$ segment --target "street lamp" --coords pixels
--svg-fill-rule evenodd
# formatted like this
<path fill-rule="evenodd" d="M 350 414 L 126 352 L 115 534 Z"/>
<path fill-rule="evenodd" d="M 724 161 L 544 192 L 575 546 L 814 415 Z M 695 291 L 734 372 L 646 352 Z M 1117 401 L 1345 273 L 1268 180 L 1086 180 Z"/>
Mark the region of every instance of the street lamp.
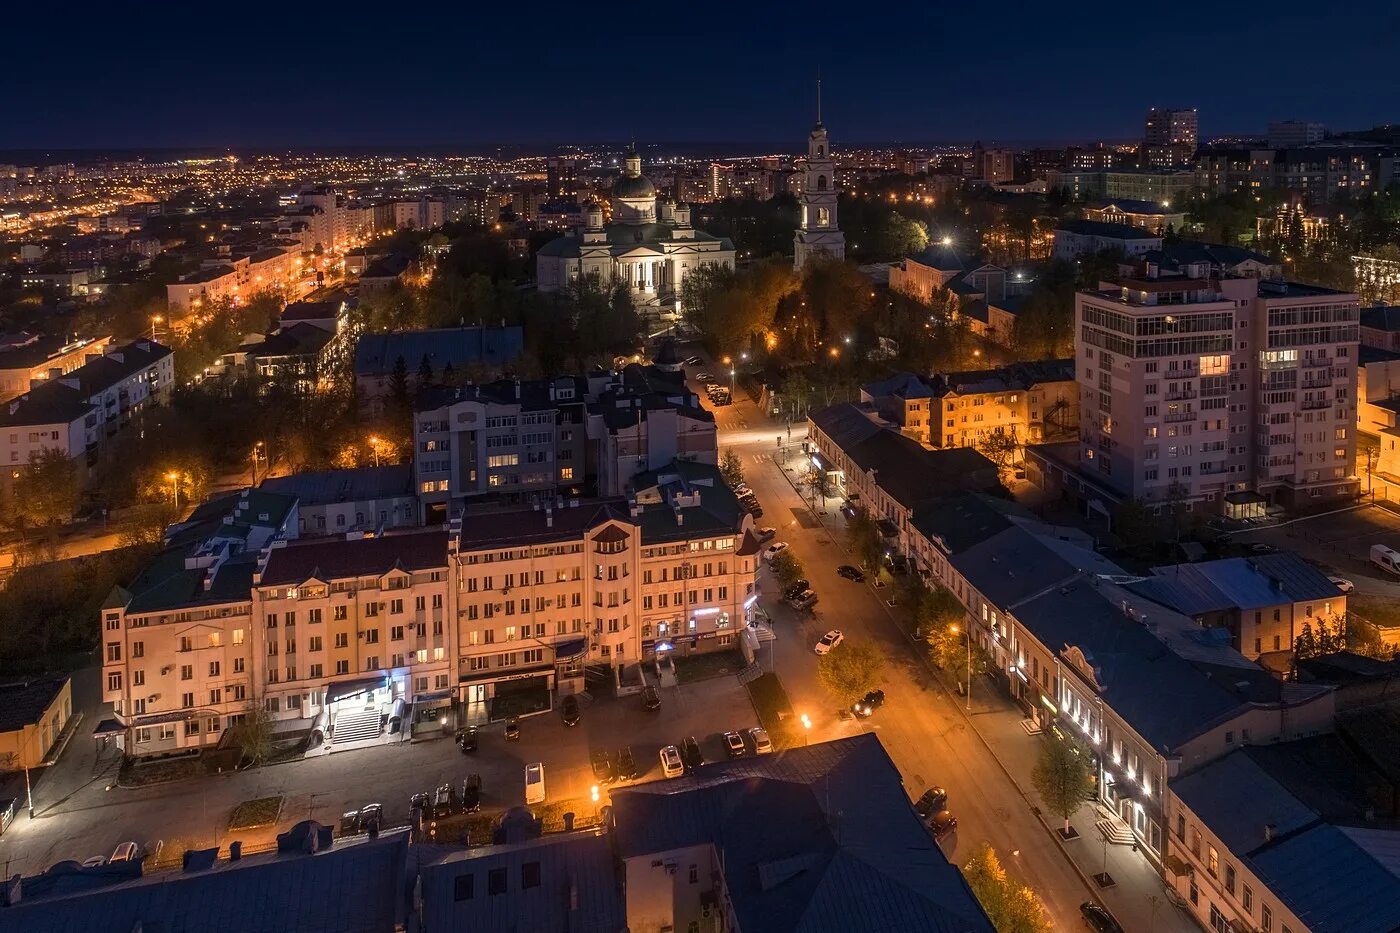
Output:
<path fill-rule="evenodd" d="M 379 467 L 379 456 L 378 452 L 379 438 L 375 435 L 371 435 L 368 440 L 372 451 L 373 463 L 375 467 Z"/>
<path fill-rule="evenodd" d="M 178 513 L 179 507 L 179 488 L 178 484 L 179 476 L 179 472 L 171 471 L 166 474 L 166 478 L 171 481 L 175 508 Z"/>
<path fill-rule="evenodd" d="M 799 717 L 804 730 L 804 746 L 809 745 L 809 736 L 812 723 L 809 717 L 805 712 Z"/>
<path fill-rule="evenodd" d="M 967 654 L 967 673 L 965 691 L 966 704 L 965 708 L 970 714 L 970 689 L 971 667 L 971 640 L 969 631 L 966 635 L 965 639 Z M 949 631 L 953 634 L 958 635 L 961 631 L 960 626 L 955 623 L 949 625 Z"/>

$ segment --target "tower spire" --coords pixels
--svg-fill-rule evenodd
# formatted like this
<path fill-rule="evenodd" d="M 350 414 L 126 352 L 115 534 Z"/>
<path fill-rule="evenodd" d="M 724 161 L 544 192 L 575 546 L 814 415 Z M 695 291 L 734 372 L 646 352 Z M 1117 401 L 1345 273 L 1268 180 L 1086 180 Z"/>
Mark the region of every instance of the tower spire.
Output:
<path fill-rule="evenodd" d="M 816 93 L 816 108 L 817 124 L 821 126 L 822 120 L 821 110 L 822 98 L 822 83 L 820 73 L 818 69 Z"/>

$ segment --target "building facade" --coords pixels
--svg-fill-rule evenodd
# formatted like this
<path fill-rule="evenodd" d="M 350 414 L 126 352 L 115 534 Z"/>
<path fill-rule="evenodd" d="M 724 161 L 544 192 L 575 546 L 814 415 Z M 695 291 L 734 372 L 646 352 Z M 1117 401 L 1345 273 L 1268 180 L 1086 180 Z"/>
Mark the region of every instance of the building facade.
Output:
<path fill-rule="evenodd" d="M 838 223 L 838 196 L 834 158 L 831 152 L 827 131 L 821 121 L 819 108 L 817 122 L 809 134 L 806 161 L 798 166 L 804 176 L 799 198 L 800 220 L 794 239 L 794 268 L 799 271 L 815 256 L 822 255 L 839 260 L 845 257 L 845 240 Z"/>

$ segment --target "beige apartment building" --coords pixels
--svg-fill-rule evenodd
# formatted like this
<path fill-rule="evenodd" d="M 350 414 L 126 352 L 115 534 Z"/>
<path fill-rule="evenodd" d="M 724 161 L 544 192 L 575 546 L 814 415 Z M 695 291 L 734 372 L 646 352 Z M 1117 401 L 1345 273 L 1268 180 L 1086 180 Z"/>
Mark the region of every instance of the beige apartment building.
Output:
<path fill-rule="evenodd" d="M 554 500 L 540 508 L 471 511 L 445 529 L 299 540 L 298 499 L 255 489 L 205 505 L 168 533 L 168 547 L 128 587 L 115 589 L 103 607 L 104 698 L 113 704 L 116 735 L 129 754 L 152 757 L 211 747 L 256 704 L 270 713 L 279 732 L 309 731 L 313 745 L 397 739 L 552 709 L 555 696 L 585 690 L 585 669 L 629 687 L 641 685 L 639 662 L 665 655 L 742 648 L 751 656 L 759 635 L 748 628 L 757 598 L 759 547 L 750 519 L 713 465 L 680 462 L 638 477 L 631 496 L 586 501 Z"/>
<path fill-rule="evenodd" d="M 1078 295 L 1076 305 L 1077 362 L 1082 408 L 1080 467 L 1122 496 L 1153 502 L 1217 503 L 1228 495 L 1231 508 L 1262 508 L 1265 502 L 1292 505 L 1355 493 L 1357 322 L 1357 296 L 1299 283 L 1220 274 L 1204 261 L 1172 267 L 1148 261 L 1135 274 Z"/>

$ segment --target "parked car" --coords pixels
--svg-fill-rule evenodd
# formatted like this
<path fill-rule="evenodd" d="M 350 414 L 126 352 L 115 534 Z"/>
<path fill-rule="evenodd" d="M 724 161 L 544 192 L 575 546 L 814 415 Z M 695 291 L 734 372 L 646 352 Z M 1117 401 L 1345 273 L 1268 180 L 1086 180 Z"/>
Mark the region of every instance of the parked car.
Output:
<path fill-rule="evenodd" d="M 824 655 L 828 653 L 843 642 L 844 636 L 840 630 L 830 630 L 819 639 L 814 648 L 816 654 L 820 655 Z"/>
<path fill-rule="evenodd" d="M 777 533 L 777 529 L 772 527 L 764 527 L 756 529 L 755 533 L 761 543 L 766 542 L 775 537 Z"/>
<path fill-rule="evenodd" d="M 360 812 L 358 809 L 344 812 L 339 823 L 339 836 L 344 837 L 357 835 L 361 832 L 360 825 Z"/>
<path fill-rule="evenodd" d="M 865 576 L 863 572 L 855 566 L 849 565 L 842 565 L 837 568 L 838 575 L 851 581 L 859 583 L 864 582 Z"/>
<path fill-rule="evenodd" d="M 687 358 L 683 361 L 684 365 L 695 366 L 701 364 L 701 359 L 695 355 Z"/>
<path fill-rule="evenodd" d="M 884 691 L 878 689 L 869 692 L 852 706 L 852 710 L 858 717 L 869 717 L 874 711 L 882 706 L 885 700 Z"/>
<path fill-rule="evenodd" d="M 688 736 L 683 741 L 681 747 L 681 756 L 687 773 L 691 773 L 704 765 L 705 761 L 697 739 L 693 736 Z"/>
<path fill-rule="evenodd" d="M 810 582 L 804 578 L 794 582 L 793 584 L 785 589 L 783 594 L 785 599 L 791 599 L 805 592 L 810 589 Z"/>
<path fill-rule="evenodd" d="M 700 372 L 696 378 L 703 383 L 712 383 L 714 376 L 707 372 Z"/>
<path fill-rule="evenodd" d="M 411 796 L 410 801 L 410 813 L 415 809 L 419 810 L 424 818 L 431 816 L 431 801 L 430 796 L 426 793 L 416 793 Z"/>
<path fill-rule="evenodd" d="M 638 776 L 638 770 L 630 746 L 623 746 L 618 750 L 616 761 L 616 776 L 618 780 L 635 780 Z"/>
<path fill-rule="evenodd" d="M 504 738 L 508 741 L 514 741 L 520 739 L 520 725 L 518 717 L 510 717 L 506 719 L 504 726 Z"/>
<path fill-rule="evenodd" d="M 382 825 L 383 819 L 383 808 L 381 803 L 371 803 L 362 808 L 359 815 L 360 833 L 377 832 Z"/>
<path fill-rule="evenodd" d="M 471 726 L 464 729 L 459 729 L 456 734 L 456 741 L 459 748 L 463 754 L 469 754 L 474 753 L 478 750 L 479 736 L 477 726 Z"/>
<path fill-rule="evenodd" d="M 113 851 L 111 855 L 107 860 L 108 864 L 137 860 L 140 850 L 136 843 L 128 841 L 118 844 Z"/>
<path fill-rule="evenodd" d="M 753 504 L 745 506 L 745 510 L 756 520 L 763 518 L 764 510 L 755 501 Z"/>
<path fill-rule="evenodd" d="M 1355 586 L 1352 580 L 1338 576 L 1331 576 L 1327 578 L 1344 594 L 1349 594 L 1354 590 Z"/>
<path fill-rule="evenodd" d="M 925 791 L 923 795 L 915 802 L 914 806 L 921 819 L 928 820 L 933 814 L 946 809 L 948 797 L 946 790 L 938 786 L 934 786 Z"/>
<path fill-rule="evenodd" d="M 732 759 L 742 757 L 746 751 L 746 747 L 742 735 L 736 731 L 729 731 L 724 733 L 724 740 L 728 757 Z"/>
<path fill-rule="evenodd" d="M 450 782 L 439 786 L 435 794 L 433 809 L 433 818 L 442 819 L 450 816 L 459 809 L 459 801 L 456 788 Z"/>
<path fill-rule="evenodd" d="M 753 494 L 753 492 L 746 482 L 741 482 L 733 487 L 733 490 L 736 495 L 741 497 Z"/>
<path fill-rule="evenodd" d="M 1123 933 L 1123 929 L 1113 916 L 1103 907 L 1093 902 L 1086 901 L 1079 907 L 1086 926 L 1098 933 Z"/>
<path fill-rule="evenodd" d="M 595 749 L 590 754 L 590 763 L 594 782 L 601 784 L 610 784 L 616 779 L 613 763 L 609 752 L 604 749 Z"/>
<path fill-rule="evenodd" d="M 482 781 L 479 774 L 472 773 L 464 780 L 462 795 L 462 811 L 466 813 L 479 812 L 481 805 L 481 793 Z"/>
<path fill-rule="evenodd" d="M 1258 554 L 1267 554 L 1274 553 L 1276 548 L 1269 544 L 1261 542 L 1248 543 L 1248 549 L 1251 553 Z"/>
<path fill-rule="evenodd" d="M 643 689 L 641 694 L 643 709 L 649 712 L 655 712 L 660 710 L 661 706 L 661 698 L 659 692 L 655 686 L 648 686 Z"/>
<path fill-rule="evenodd" d="M 951 814 L 948 810 L 944 809 L 935 813 L 927 824 L 935 839 L 940 839 L 956 830 L 958 823 L 957 818 Z"/>
<path fill-rule="evenodd" d="M 570 727 L 577 726 L 581 718 L 581 711 L 579 702 L 576 695 L 571 694 L 563 698 L 561 705 L 561 717 L 564 725 Z"/>
<path fill-rule="evenodd" d="M 766 549 L 763 553 L 763 560 L 770 562 L 778 555 L 787 550 L 790 546 L 785 542 L 775 542 Z"/>
<path fill-rule="evenodd" d="M 685 773 L 685 767 L 679 749 L 674 745 L 668 745 L 660 749 L 659 756 L 664 777 L 669 778 L 679 777 Z"/>
<path fill-rule="evenodd" d="M 795 610 L 801 612 L 812 608 L 818 601 L 817 593 L 809 589 L 788 599 L 789 605 Z"/>
<path fill-rule="evenodd" d="M 536 762 L 525 766 L 525 801 L 527 805 L 540 804 L 546 800 L 544 764 Z"/>
<path fill-rule="evenodd" d="M 93 856 L 82 861 L 81 866 L 87 868 L 100 867 L 105 864 L 105 859 L 101 856 Z"/>
<path fill-rule="evenodd" d="M 773 748 L 771 741 L 768 734 L 764 728 L 760 727 L 752 727 L 748 730 L 748 734 L 753 745 L 755 754 L 766 754 L 772 752 Z"/>

